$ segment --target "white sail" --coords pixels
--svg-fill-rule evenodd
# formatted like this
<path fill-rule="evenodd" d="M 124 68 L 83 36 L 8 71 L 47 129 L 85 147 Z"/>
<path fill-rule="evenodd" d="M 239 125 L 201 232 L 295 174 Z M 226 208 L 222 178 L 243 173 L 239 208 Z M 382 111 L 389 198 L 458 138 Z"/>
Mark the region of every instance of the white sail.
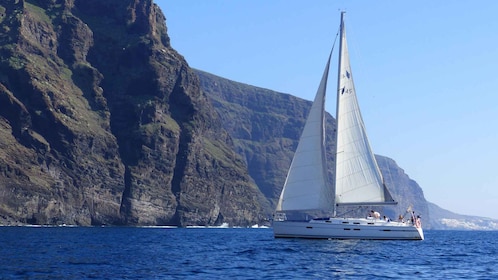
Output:
<path fill-rule="evenodd" d="M 324 125 L 325 110 L 324 109 L 326 88 L 330 62 L 330 55 L 311 109 L 302 133 L 290 167 L 287 176 L 277 207 L 277 211 L 309 210 L 322 209 L 332 209 L 334 204 L 333 200 L 333 196 L 328 183 L 326 164 Z"/>
<path fill-rule="evenodd" d="M 336 204 L 369 205 L 374 205 L 386 203 L 393 203 L 391 196 L 388 192 L 383 183 L 383 179 L 368 141 L 364 123 L 360 111 L 356 95 L 350 63 L 346 37 L 346 33 L 343 18 L 341 20 L 340 56 L 338 78 L 337 111 L 337 147 L 335 180 L 336 200 Z"/>

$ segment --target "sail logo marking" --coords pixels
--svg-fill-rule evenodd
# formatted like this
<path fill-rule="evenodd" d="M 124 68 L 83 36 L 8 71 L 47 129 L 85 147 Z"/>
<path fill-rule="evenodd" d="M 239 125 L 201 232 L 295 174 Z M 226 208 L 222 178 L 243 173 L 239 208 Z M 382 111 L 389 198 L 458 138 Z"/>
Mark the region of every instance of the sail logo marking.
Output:
<path fill-rule="evenodd" d="M 344 93 L 350 94 L 354 91 L 353 90 L 349 88 L 347 90 L 346 86 L 344 86 L 341 91 L 341 95 L 345 94 Z"/>

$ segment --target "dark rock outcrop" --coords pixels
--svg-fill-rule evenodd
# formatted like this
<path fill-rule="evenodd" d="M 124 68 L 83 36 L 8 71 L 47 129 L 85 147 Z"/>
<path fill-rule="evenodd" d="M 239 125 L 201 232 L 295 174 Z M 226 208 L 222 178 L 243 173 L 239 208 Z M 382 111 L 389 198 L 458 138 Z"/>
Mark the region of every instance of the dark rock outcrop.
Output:
<path fill-rule="evenodd" d="M 14 0 L 0 3 L 0 219 L 7 223 L 66 224 L 91 225 L 109 224 L 144 225 L 172 224 L 177 225 L 214 225 L 226 222 L 235 225 L 247 225 L 260 222 L 267 213 L 264 198 L 248 175 L 243 161 L 233 150 L 232 140 L 222 127 L 216 113 L 200 89 L 198 79 L 181 55 L 171 48 L 163 14 L 151 0 Z"/>

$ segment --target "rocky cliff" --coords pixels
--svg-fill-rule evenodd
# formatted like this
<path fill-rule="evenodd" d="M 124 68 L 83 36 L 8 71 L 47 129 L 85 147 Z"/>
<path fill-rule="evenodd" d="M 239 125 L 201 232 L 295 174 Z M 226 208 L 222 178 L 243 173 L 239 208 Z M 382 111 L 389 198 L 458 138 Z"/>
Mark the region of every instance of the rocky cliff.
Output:
<path fill-rule="evenodd" d="M 215 111 L 201 91 L 198 79 L 181 55 L 171 48 L 163 14 L 151 0 L 8 0 L 0 3 L 0 223 L 13 223 L 98 225 L 102 224 L 153 225 L 164 224 L 181 225 L 250 224 L 260 222 L 268 208 L 262 195 L 248 174 L 243 161 L 233 150 L 232 140 L 222 127 Z"/>

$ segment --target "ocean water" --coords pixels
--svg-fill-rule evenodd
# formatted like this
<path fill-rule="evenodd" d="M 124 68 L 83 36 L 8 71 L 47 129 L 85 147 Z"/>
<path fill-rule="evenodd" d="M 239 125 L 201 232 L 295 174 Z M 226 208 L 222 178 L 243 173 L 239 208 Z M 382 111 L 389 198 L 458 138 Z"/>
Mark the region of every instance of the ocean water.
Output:
<path fill-rule="evenodd" d="M 272 229 L 208 228 L 174 228 L 62 227 L 0 227 L 0 279 L 347 279 L 351 278 L 358 279 L 498 279 L 498 232 L 474 231 L 425 231 L 425 241 L 316 240 L 290 239 L 274 239 Z"/>

